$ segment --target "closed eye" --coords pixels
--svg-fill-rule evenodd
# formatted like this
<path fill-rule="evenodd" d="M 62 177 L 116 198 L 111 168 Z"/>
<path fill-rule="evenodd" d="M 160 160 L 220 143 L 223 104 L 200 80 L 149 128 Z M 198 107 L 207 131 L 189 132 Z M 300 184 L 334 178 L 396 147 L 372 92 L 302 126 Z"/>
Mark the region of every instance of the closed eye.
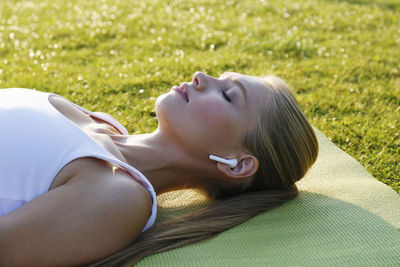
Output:
<path fill-rule="evenodd" d="M 226 94 L 225 90 L 221 90 L 222 92 L 223 97 L 229 102 L 231 102 L 232 101 L 230 97 Z"/>

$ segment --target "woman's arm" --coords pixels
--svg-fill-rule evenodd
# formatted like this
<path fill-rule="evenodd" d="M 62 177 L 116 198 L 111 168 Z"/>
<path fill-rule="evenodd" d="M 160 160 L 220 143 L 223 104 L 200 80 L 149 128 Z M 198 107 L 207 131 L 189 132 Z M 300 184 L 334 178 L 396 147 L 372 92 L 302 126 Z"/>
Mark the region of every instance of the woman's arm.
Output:
<path fill-rule="evenodd" d="M 38 197 L 11 213 L 0 217 L 0 266 L 23 266 L 27 265 L 44 266 L 58 266 L 87 264 L 105 257 L 122 248 L 137 238 L 147 221 L 151 211 L 151 199 L 148 191 L 135 181 L 115 176 L 109 177 L 91 178 L 75 177 L 65 184 L 54 189 Z"/>

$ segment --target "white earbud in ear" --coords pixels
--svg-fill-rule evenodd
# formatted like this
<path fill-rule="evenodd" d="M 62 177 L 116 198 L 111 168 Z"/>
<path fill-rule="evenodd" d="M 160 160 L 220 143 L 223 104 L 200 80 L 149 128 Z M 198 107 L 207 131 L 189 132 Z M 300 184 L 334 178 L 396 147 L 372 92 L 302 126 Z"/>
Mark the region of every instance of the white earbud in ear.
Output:
<path fill-rule="evenodd" d="M 232 168 L 236 167 L 237 163 L 237 159 L 233 159 L 229 160 L 213 155 L 209 155 L 209 159 L 219 162 L 226 164 L 230 166 L 230 168 Z"/>

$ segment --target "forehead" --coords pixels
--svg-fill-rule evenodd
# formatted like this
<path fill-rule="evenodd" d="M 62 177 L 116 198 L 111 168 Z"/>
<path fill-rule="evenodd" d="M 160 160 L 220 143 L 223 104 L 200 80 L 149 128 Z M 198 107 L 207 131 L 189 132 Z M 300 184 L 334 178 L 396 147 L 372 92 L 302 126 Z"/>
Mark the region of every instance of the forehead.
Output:
<path fill-rule="evenodd" d="M 263 87 L 268 87 L 268 85 L 264 79 L 259 77 L 242 74 L 234 72 L 224 72 L 220 77 L 220 78 L 224 78 L 229 77 L 233 79 L 237 79 L 241 81 L 240 82 L 244 83 L 244 85 L 248 84 L 252 86 Z"/>
<path fill-rule="evenodd" d="M 267 93 L 270 88 L 270 86 L 266 80 L 262 78 L 254 76 L 246 75 L 234 72 L 224 72 L 220 77 L 220 78 L 224 78 L 228 77 L 232 79 L 236 79 L 240 81 L 244 86 L 249 93 L 250 90 L 250 94 L 251 94 L 255 93 L 252 91 L 255 91 L 258 98 L 259 96 L 267 94 Z"/>

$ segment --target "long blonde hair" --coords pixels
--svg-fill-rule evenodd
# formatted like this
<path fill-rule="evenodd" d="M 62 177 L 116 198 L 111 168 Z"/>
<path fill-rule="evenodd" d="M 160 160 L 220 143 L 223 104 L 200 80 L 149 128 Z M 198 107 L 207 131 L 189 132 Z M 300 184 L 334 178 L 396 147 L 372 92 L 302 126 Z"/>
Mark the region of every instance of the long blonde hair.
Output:
<path fill-rule="evenodd" d="M 138 239 L 129 246 L 94 264 L 94 266 L 98 265 L 117 266 L 128 262 L 134 264 L 144 257 L 176 248 L 211 238 L 219 233 L 238 225 L 260 213 L 275 208 L 296 197 L 298 192 L 295 182 L 302 178 L 315 161 L 318 154 L 318 143 L 312 127 L 304 115 L 288 86 L 280 79 L 274 76 L 265 76 L 264 81 L 268 89 L 267 100 L 259 114 L 255 128 L 245 134 L 242 139 L 242 145 L 252 153 L 259 161 L 259 169 L 250 181 L 233 187 L 219 184 L 210 184 L 203 189 L 214 201 L 207 207 L 184 216 L 155 225 L 140 235 Z"/>

